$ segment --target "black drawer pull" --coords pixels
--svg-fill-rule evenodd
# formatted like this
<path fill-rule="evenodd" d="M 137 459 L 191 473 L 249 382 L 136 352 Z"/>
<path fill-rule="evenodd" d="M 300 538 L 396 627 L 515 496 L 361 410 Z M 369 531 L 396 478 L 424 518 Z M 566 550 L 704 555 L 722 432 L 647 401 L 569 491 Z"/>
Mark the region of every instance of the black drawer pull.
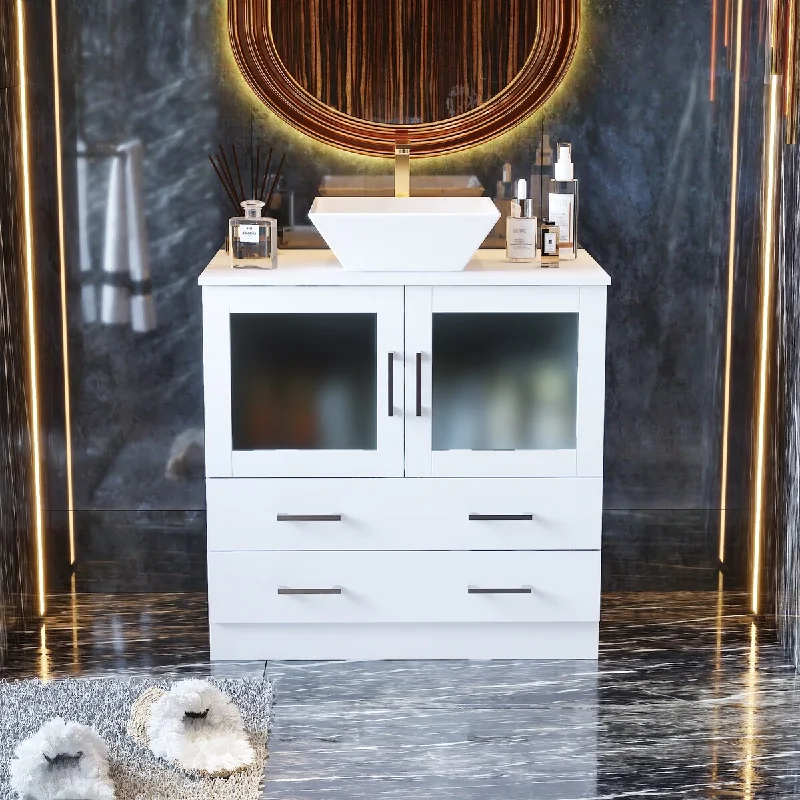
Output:
<path fill-rule="evenodd" d="M 481 588 L 474 586 L 468 586 L 468 594 L 532 594 L 532 587 L 508 588 Z"/>
<path fill-rule="evenodd" d="M 277 522 L 339 522 L 343 519 L 341 514 L 277 514 Z"/>
<path fill-rule="evenodd" d="M 324 588 L 311 588 L 307 589 L 299 588 L 293 588 L 282 586 L 276 591 L 280 595 L 342 595 L 342 587 Z"/>
<path fill-rule="evenodd" d="M 533 514 L 469 514 L 469 521 L 533 521 Z"/>

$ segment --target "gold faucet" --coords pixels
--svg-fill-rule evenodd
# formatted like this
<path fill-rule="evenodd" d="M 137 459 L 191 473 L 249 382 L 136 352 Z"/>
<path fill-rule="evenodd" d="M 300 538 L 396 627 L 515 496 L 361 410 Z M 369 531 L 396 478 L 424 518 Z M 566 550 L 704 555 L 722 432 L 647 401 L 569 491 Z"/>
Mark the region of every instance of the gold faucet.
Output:
<path fill-rule="evenodd" d="M 395 197 L 410 197 L 410 147 L 403 145 L 396 145 L 395 150 Z"/>

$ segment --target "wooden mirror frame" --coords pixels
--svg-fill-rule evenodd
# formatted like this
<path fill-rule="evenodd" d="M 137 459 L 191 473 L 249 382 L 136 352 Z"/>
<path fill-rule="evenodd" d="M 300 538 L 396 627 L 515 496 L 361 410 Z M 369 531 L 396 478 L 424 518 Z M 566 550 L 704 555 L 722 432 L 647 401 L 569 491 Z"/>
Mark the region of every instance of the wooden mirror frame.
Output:
<path fill-rule="evenodd" d="M 292 127 L 322 142 L 348 151 L 370 156 L 393 157 L 398 142 L 410 147 L 412 157 L 426 157 L 456 152 L 486 142 L 511 129 L 540 108 L 560 84 L 568 70 L 577 47 L 580 29 L 580 0 L 529 0 L 538 3 L 539 22 L 535 43 L 522 68 L 508 85 L 490 99 L 473 109 L 448 119 L 436 122 L 401 125 L 368 121 L 349 115 L 323 103 L 303 88 L 286 68 L 277 51 L 271 31 L 271 0 L 228 0 L 229 34 L 234 56 L 241 72 L 257 96 L 279 117 Z"/>

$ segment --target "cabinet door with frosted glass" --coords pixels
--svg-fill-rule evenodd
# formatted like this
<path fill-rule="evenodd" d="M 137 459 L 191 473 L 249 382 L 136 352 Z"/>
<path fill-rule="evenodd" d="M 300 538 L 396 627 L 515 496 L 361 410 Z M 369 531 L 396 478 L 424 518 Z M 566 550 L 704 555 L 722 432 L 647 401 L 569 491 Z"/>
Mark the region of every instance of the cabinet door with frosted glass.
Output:
<path fill-rule="evenodd" d="M 206 400 L 207 477 L 374 477 L 403 475 L 403 365 L 403 289 L 395 287 L 213 287 L 204 289 L 204 377 Z"/>
<path fill-rule="evenodd" d="M 605 287 L 406 287 L 406 476 L 500 477 L 510 476 L 601 476 L 604 407 Z"/>

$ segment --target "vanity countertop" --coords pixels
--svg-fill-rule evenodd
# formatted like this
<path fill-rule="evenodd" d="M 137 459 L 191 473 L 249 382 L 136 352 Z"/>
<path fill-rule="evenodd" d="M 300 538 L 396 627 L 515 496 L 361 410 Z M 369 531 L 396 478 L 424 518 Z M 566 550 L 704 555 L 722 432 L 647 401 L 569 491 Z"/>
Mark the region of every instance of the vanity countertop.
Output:
<path fill-rule="evenodd" d="M 358 285 L 365 286 L 410 285 L 431 286 L 494 285 L 589 286 L 609 285 L 612 279 L 585 250 L 579 250 L 578 259 L 562 261 L 558 268 L 542 268 L 538 262 L 514 263 L 506 261 L 504 250 L 478 250 L 463 272 L 364 272 L 344 270 L 330 250 L 280 250 L 278 258 L 278 268 L 273 270 L 232 268 L 227 253 L 218 251 L 198 279 L 201 286 L 307 286 Z M 409 251 L 409 258 L 413 258 L 413 251 Z"/>

